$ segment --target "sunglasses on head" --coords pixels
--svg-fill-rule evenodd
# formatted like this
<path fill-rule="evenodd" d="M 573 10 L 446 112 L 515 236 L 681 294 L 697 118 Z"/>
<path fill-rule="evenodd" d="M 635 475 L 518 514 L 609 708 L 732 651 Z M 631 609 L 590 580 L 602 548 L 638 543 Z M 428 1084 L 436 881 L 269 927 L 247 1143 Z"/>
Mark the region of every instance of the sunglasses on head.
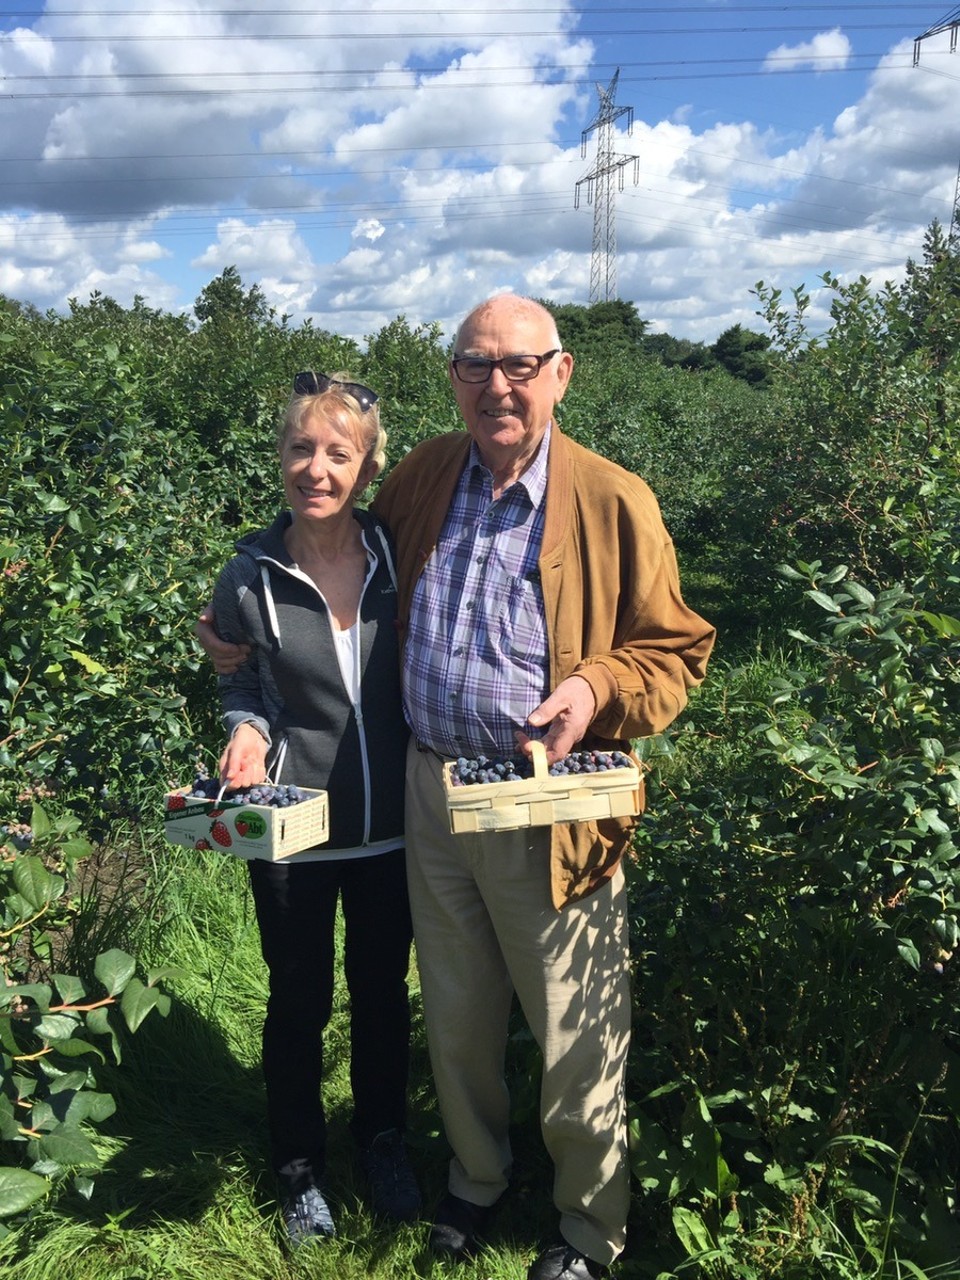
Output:
<path fill-rule="evenodd" d="M 347 394 L 357 402 L 363 412 L 368 411 L 379 399 L 378 395 L 366 386 L 358 383 L 337 381 L 322 373 L 317 373 L 308 370 L 297 373 L 293 381 L 293 393 L 299 396 L 318 395 L 335 388 Z"/>

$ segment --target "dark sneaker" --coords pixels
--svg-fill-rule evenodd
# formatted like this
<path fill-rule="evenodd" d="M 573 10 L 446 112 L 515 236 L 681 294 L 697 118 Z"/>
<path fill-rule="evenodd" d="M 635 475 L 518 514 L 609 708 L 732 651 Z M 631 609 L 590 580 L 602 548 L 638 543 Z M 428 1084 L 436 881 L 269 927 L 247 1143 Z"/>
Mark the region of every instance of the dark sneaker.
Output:
<path fill-rule="evenodd" d="M 413 1170 L 410 1164 L 402 1135 L 394 1128 L 377 1136 L 372 1143 L 361 1151 L 360 1164 L 368 1184 L 370 1203 L 375 1214 L 397 1221 L 412 1221 L 418 1219 L 421 1203 L 421 1196 Z"/>
<path fill-rule="evenodd" d="M 335 1236 L 335 1227 L 329 1207 L 319 1189 L 312 1186 L 284 1198 L 282 1205 L 282 1212 L 290 1243 L 296 1248 L 311 1240 L 321 1240 Z"/>
<path fill-rule="evenodd" d="M 429 1237 L 429 1247 L 433 1253 L 455 1260 L 467 1259 L 473 1256 L 481 1246 L 481 1235 L 492 1214 L 494 1206 L 482 1206 L 462 1199 L 448 1192 L 438 1205 Z"/>
<path fill-rule="evenodd" d="M 608 1268 L 582 1254 L 568 1244 L 564 1243 L 545 1251 L 528 1269 L 527 1280 L 597 1280 L 610 1274 Z"/>

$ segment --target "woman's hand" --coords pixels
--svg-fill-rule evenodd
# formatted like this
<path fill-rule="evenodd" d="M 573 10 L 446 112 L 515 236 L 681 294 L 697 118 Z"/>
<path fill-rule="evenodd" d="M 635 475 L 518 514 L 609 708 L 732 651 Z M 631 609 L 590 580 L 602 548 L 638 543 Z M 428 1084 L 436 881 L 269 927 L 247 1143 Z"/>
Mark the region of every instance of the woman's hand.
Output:
<path fill-rule="evenodd" d="M 249 657 L 251 646 L 235 644 L 222 640 L 215 630 L 215 616 L 213 606 L 211 602 L 202 610 L 195 627 L 195 633 L 199 642 L 219 675 L 229 675 L 235 673 Z"/>
<path fill-rule="evenodd" d="M 264 738 L 252 724 L 244 723 L 237 728 L 223 752 L 219 764 L 220 779 L 234 789 L 253 786 L 264 781 L 267 776 L 265 764 L 268 746 Z"/>

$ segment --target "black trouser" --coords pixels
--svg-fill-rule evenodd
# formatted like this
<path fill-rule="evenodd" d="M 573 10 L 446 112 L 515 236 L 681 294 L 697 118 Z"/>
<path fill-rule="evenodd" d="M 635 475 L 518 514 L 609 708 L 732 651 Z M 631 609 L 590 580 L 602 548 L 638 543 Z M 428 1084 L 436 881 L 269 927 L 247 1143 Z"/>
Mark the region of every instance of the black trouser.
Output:
<path fill-rule="evenodd" d="M 340 896 L 345 923 L 344 969 L 350 998 L 352 1116 L 349 1127 L 360 1144 L 393 1127 L 402 1131 L 405 1123 L 410 1021 L 406 980 L 412 934 L 402 849 L 371 857 L 292 864 L 253 859 L 249 864 L 263 955 L 269 970 L 269 997 L 263 1031 L 263 1062 L 273 1167 L 278 1170 L 295 1158 L 309 1160 L 318 1176 L 323 1171 L 325 1150 L 325 1116 L 320 1094 L 323 1063 L 322 1035 L 331 1013 L 334 985 L 336 904 Z"/>

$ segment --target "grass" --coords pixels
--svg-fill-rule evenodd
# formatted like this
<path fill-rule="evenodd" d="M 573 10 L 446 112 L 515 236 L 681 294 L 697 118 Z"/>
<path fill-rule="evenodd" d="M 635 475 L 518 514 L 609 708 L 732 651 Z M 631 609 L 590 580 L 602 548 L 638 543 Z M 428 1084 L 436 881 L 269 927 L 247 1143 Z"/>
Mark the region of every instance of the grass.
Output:
<path fill-rule="evenodd" d="M 426 1248 L 429 1217 L 445 1186 L 448 1155 L 432 1091 L 415 966 L 411 974 L 414 1023 L 409 1143 L 424 1193 L 424 1222 L 393 1229 L 368 1214 L 347 1124 L 349 1109 L 347 997 L 341 985 L 327 1036 L 325 1096 L 330 1124 L 327 1186 L 339 1233 L 336 1240 L 308 1246 L 293 1256 L 286 1250 L 269 1167 L 258 1046 L 267 986 L 244 863 L 216 853 L 201 854 L 151 841 L 140 827 L 124 831 L 122 845 L 96 852 L 81 887 L 78 916 L 57 960 L 63 970 L 89 972 L 96 952 L 118 945 L 137 955 L 141 966 L 176 965 L 181 972 L 165 984 L 174 999 L 167 1019 L 152 1015 L 125 1045 L 123 1064 L 98 1071 L 98 1083 L 116 1097 L 117 1113 L 96 1131 L 106 1164 L 89 1201 L 66 1188 L 0 1244 L 0 1273 L 15 1280 L 289 1280 L 300 1277 L 447 1280 L 523 1280 L 532 1257 L 557 1238 L 549 1168 L 537 1126 L 535 1056 L 519 1019 L 507 1058 L 514 1108 L 515 1177 L 483 1256 L 457 1268 L 433 1259 Z M 960 1248 L 954 1195 L 940 1213 L 918 1180 L 869 1206 L 872 1172 L 863 1195 L 852 1174 L 847 1198 L 825 1194 L 798 1213 L 789 1196 L 767 1195 L 760 1166 L 740 1169 L 739 1217 L 721 1232 L 714 1258 L 685 1262 L 670 1215 L 678 1204 L 696 1213 L 703 1189 L 689 1181 L 679 1195 L 635 1193 L 620 1280 L 940 1280 L 960 1280 Z M 695 695 L 680 751 L 657 761 L 656 822 L 669 817 L 670 787 L 684 804 L 708 783 L 720 789 L 756 763 L 744 758 L 750 728 L 763 719 L 772 685 L 791 664 L 788 652 L 768 644 L 722 655 L 721 676 Z M 636 870 L 637 975 L 641 949 L 659 957 L 687 954 L 670 940 L 675 918 L 670 895 L 681 896 L 694 930 L 716 929 L 714 879 L 732 869 L 730 852 L 704 844 L 695 806 L 653 853 L 650 874 Z M 759 901 L 749 900 L 749 913 L 722 964 L 732 1006 L 750 999 L 810 1007 L 766 959 L 772 952 L 755 937 Z M 666 960 L 667 972 L 638 981 L 638 994 L 653 1015 L 637 1019 L 658 1036 L 661 1062 L 679 1062 L 666 994 L 683 981 L 682 969 Z M 688 987 L 690 1054 L 710 1054 L 717 1012 L 701 990 Z M 831 1025 L 847 996 L 851 1012 L 880 999 L 860 982 L 815 1005 L 816 1033 L 836 1049 Z M 754 1066 L 725 1044 L 728 1082 L 749 1094 L 755 1079 Z M 822 1040 L 794 1025 L 792 1051 L 809 1064 Z M 640 910 L 643 885 L 661 888 L 669 887 L 665 910 Z M 945 1098 L 941 1128 L 949 1146 L 958 1114 L 957 1095 Z M 669 1088 L 669 1064 L 655 1079 Z M 690 1174 L 689 1162 L 681 1151 L 675 1159 Z M 833 922 L 833 944 L 844 941 Z"/>
<path fill-rule="evenodd" d="M 174 998 L 168 1018 L 151 1017 L 125 1045 L 122 1065 L 101 1070 L 98 1083 L 116 1096 L 117 1112 L 99 1130 L 96 1140 L 107 1159 L 89 1202 L 67 1189 L 0 1245 L 0 1268 L 13 1280 L 285 1280 L 296 1277 L 444 1277 L 452 1270 L 426 1252 L 427 1221 L 394 1229 L 368 1214 L 347 1126 L 349 1099 L 346 992 L 340 988 L 327 1039 L 325 1095 L 330 1123 L 327 1190 L 336 1215 L 338 1238 L 288 1253 L 266 1156 L 266 1131 L 259 1061 L 259 1036 L 267 984 L 243 862 L 166 846 L 143 852 L 149 874 L 131 874 L 128 858 L 101 857 L 96 881 L 86 885 L 82 919 L 97 920 L 93 899 L 99 883 L 118 930 L 96 923 L 97 946 L 127 944 L 144 964 L 177 964 L 182 973 L 165 985 Z M 517 1130 L 515 1183 L 491 1234 L 491 1249 L 474 1262 L 455 1268 L 458 1280 L 516 1280 L 543 1245 L 553 1243 L 557 1224 L 550 1200 L 551 1173 L 532 1118 Z M 431 1091 L 415 968 L 411 976 L 414 1018 L 410 1140 L 428 1214 L 445 1188 L 448 1155 Z M 527 1060 L 521 1034 L 514 1052 L 521 1074 Z M 76 931 L 69 945 L 82 954 L 85 939 Z"/>

